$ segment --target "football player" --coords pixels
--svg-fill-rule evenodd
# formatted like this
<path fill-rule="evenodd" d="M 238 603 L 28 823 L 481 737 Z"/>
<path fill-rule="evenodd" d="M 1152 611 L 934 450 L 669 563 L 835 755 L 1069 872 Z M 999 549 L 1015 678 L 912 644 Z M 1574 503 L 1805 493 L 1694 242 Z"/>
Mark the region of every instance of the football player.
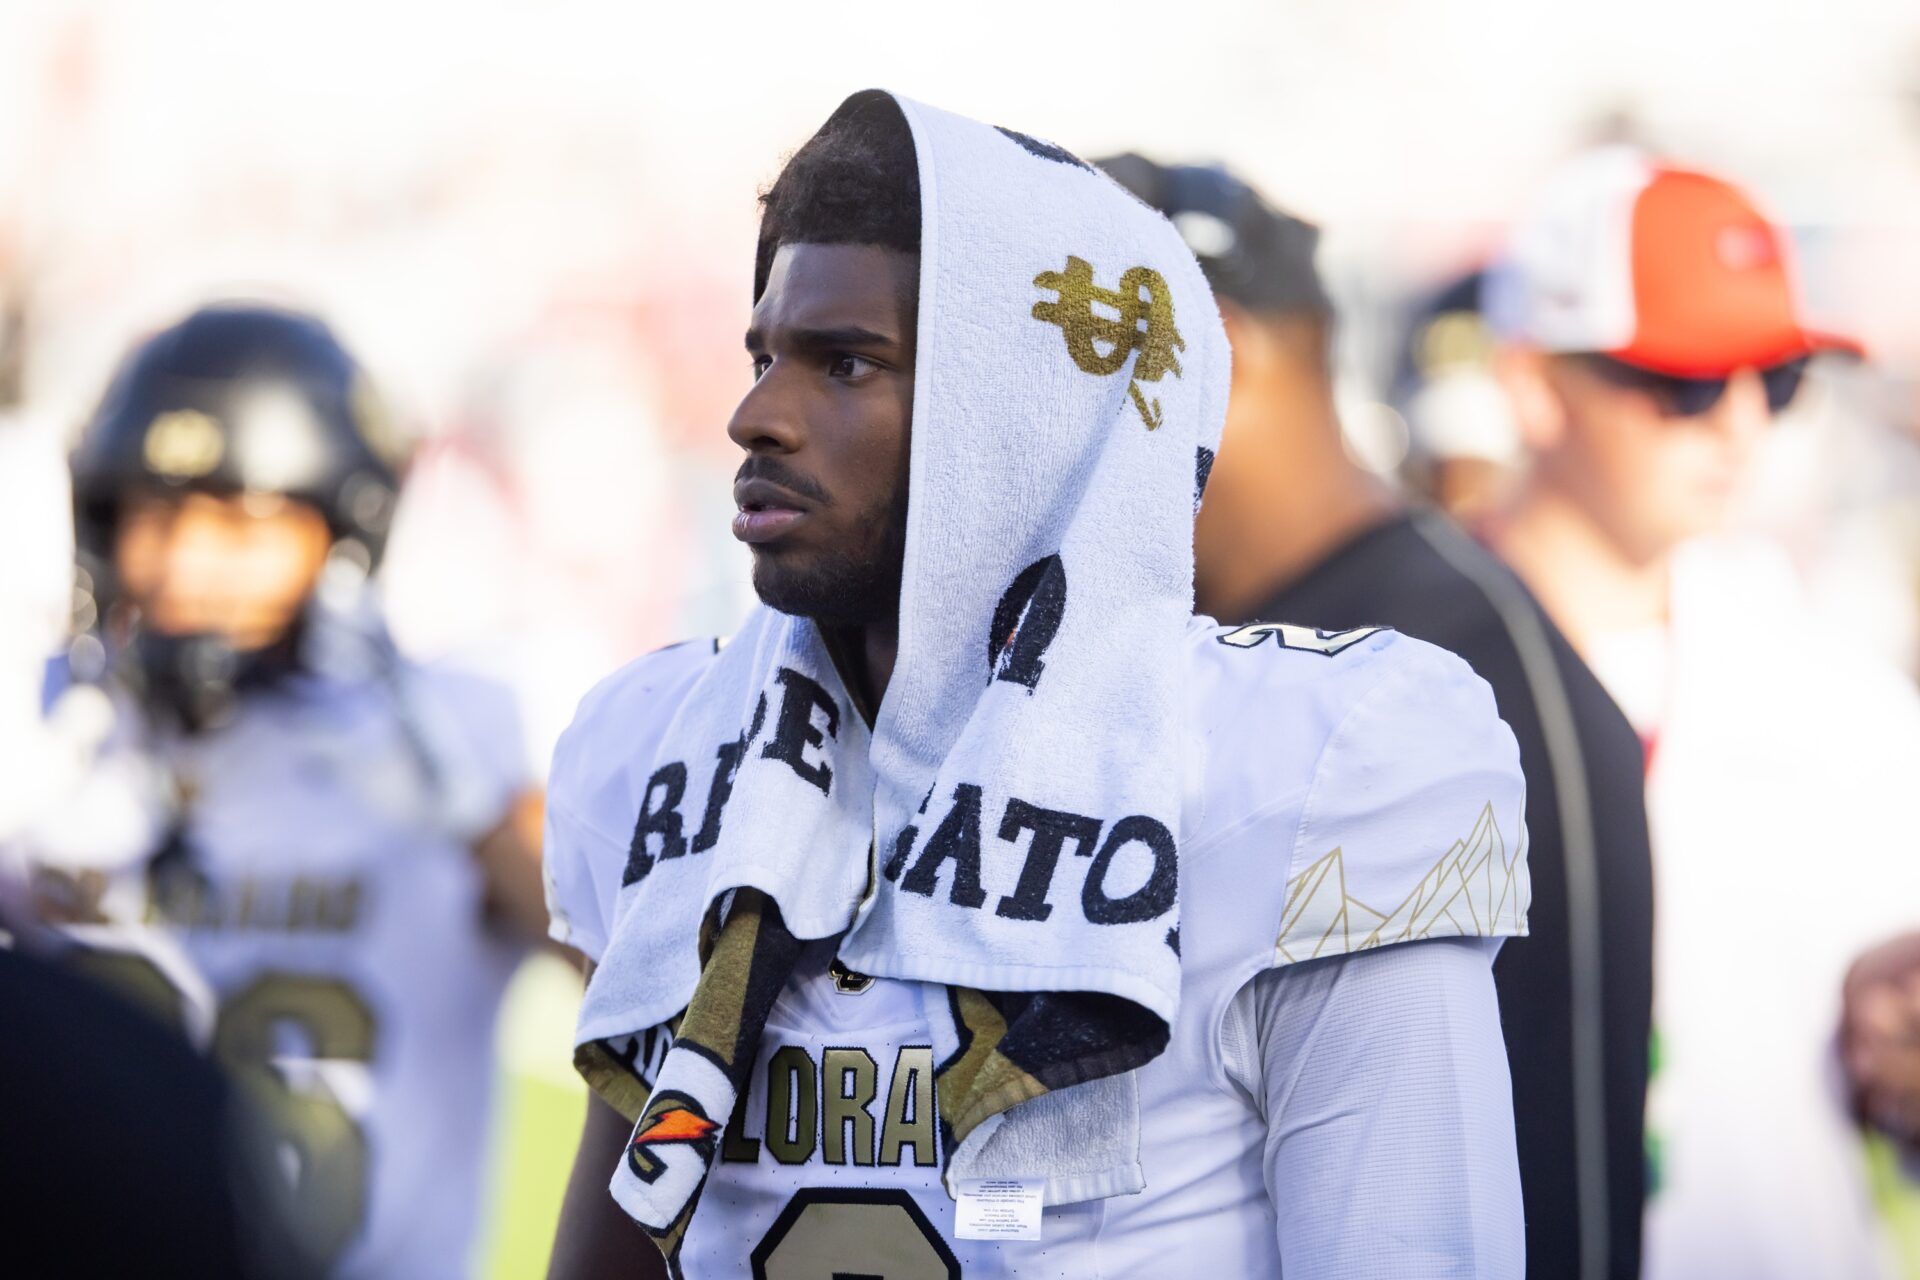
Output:
<path fill-rule="evenodd" d="M 1524 1261 L 1510 1090 L 1490 965 L 1502 936 L 1523 931 L 1526 888 L 1518 754 L 1483 682 L 1445 651 L 1376 627 L 1334 635 L 1303 626 L 1220 627 L 1196 618 L 1168 657 L 1187 700 L 1163 753 L 1184 791 L 1177 834 L 1180 929 L 1149 941 L 1178 970 L 1180 1012 L 1161 1051 L 1133 1071 L 1140 1183 L 1061 1190 L 1060 1169 L 1034 1158 L 1016 1181 L 1033 1222 L 1016 1230 L 942 1179 L 963 1138 L 946 1093 L 990 1024 L 1008 1038 L 1042 1000 L 862 972 L 843 932 L 801 936 L 761 1027 L 738 1021 L 716 1053 L 688 1017 L 613 1039 L 583 1023 L 576 1057 L 606 1099 L 591 1101 L 551 1272 L 564 1277 L 660 1274 L 661 1264 L 693 1277 L 1267 1276 L 1520 1276 Z M 954 381 L 955 346 L 1000 332 L 1068 359 L 1026 283 L 1052 254 L 1040 238 L 1064 216 L 1133 230 L 1100 271 L 1182 281 L 1181 330 L 1198 345 L 1212 304 L 1172 230 L 1113 183 L 1055 146 L 870 94 L 854 97 L 790 161 L 764 198 L 748 351 L 755 379 L 727 428 L 744 454 L 734 532 L 751 547 L 755 589 L 769 607 L 819 629 L 836 690 L 781 670 L 812 702 L 764 698 L 708 783 L 655 752 L 700 705 L 707 676 L 755 641 L 681 644 L 632 663 L 590 693 L 557 750 L 549 785 L 547 868 L 554 936 L 597 962 L 587 998 L 660 988 L 683 956 L 650 973 L 624 967 L 619 939 L 630 929 L 718 923 L 695 1004 L 749 911 L 763 940 L 783 917 L 739 892 L 688 904 L 686 920 L 651 921 L 635 892 L 721 856 L 752 770 L 791 768 L 824 792 L 862 767 L 841 747 L 867 724 L 877 744 L 931 650 L 903 645 L 902 601 L 931 588 L 934 556 L 928 523 L 960 507 L 973 537 L 1009 543 L 1032 535 L 1006 515 L 1017 498 L 925 462 L 929 433 L 957 430 L 927 404 Z M 1054 796 L 988 811 L 984 870 L 977 786 L 921 805 L 935 837 L 896 885 L 917 829 L 878 831 L 867 900 L 921 893 L 1009 921 L 1114 920 L 1103 868 L 1146 819 L 1080 817 Z M 1040 679 L 1008 668 L 1080 623 L 1062 578 L 1048 607 L 1041 580 L 998 621 L 945 621 L 994 659 L 990 681 Z M 937 270 L 930 200 L 977 201 L 982 179 L 950 158 L 958 150 L 1005 171 L 1032 217 L 977 215 L 944 250 L 1003 260 L 1016 287 Z M 682 1050 L 739 1074 L 738 1107 L 709 1119 L 664 1083 Z M 1128 523 L 1166 529 L 1190 583 L 1192 470 L 1183 489 L 1138 490 Z M 671 1225 L 627 1214 L 693 1148 L 705 1183 Z M 1029 457 L 1071 447 L 1012 376 L 970 393 L 1033 412 Z M 1138 389 L 1115 383 L 1112 413 L 1142 441 L 1164 426 Z M 939 1009 L 982 1010 L 961 1050 L 942 1060 Z M 1188 350 L 1186 374 L 1224 406 L 1225 369 Z M 932 118 L 953 150 L 923 152 Z M 824 877 L 840 880 L 826 850 L 807 848 Z M 1006 1133 L 1050 1095 L 1005 1113 Z M 919 938 L 914 954 L 968 943 Z M 1124 321 L 1108 344 L 1139 342 Z M 1032 830 L 1025 871 L 1012 850 Z"/>
<path fill-rule="evenodd" d="M 30 862 L 43 915 L 90 937 L 156 933 L 191 963 L 211 997 L 210 1046 L 259 1101 L 277 1135 L 310 1245 L 340 1276 L 463 1276 L 476 1231 L 493 1068 L 493 1024 L 506 981 L 544 917 L 537 865 L 539 792 L 526 781 L 516 710 L 501 688 L 460 673 L 415 665 L 397 655 L 368 587 L 395 499 L 399 449 L 365 373 L 319 319 L 269 305 L 209 305 L 138 345 L 114 379 L 71 459 L 83 617 L 69 653 L 52 666 L 47 695 L 48 752 L 76 763 L 15 843 Z M 137 950 L 119 949 L 108 966 L 179 1009 L 180 987 Z"/>

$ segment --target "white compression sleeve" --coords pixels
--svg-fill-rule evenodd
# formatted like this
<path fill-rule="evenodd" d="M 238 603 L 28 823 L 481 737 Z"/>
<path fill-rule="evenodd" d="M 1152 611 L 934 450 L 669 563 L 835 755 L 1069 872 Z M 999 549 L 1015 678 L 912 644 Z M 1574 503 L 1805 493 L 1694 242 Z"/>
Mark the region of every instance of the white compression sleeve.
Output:
<path fill-rule="evenodd" d="M 1509 1077 L 1491 968 L 1497 942 L 1473 937 L 1399 944 L 1266 972 L 1239 991 L 1228 1010 L 1222 1037 L 1228 1073 L 1267 1119 L 1265 1166 L 1285 1280 L 1433 1277 L 1516 1278 L 1524 1273 L 1524 1234 Z"/>

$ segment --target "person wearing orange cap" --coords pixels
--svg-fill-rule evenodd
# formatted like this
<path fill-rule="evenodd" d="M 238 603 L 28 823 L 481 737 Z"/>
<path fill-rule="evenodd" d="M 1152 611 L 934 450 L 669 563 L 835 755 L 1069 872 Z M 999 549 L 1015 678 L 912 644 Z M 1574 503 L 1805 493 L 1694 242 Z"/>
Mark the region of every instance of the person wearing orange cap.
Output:
<path fill-rule="evenodd" d="M 1582 156 L 1551 184 L 1490 275 L 1484 304 L 1502 348 L 1495 361 L 1529 456 L 1515 495 L 1487 531 L 1625 710 L 1645 742 L 1655 866 L 1655 1052 L 1649 1096 L 1649 1184 L 1644 1273 L 1653 1280 L 1705 1277 L 1882 1277 L 1898 1274 L 1897 1243 L 1876 1208 L 1873 1128 L 1855 1100 L 1872 1092 L 1872 1054 L 1836 1052 L 1845 977 L 1857 954 L 1920 918 L 1920 862 L 1909 846 L 1920 810 L 1911 781 L 1920 767 L 1920 701 L 1905 681 L 1850 651 L 1848 637 L 1810 623 L 1777 550 L 1728 537 L 1723 530 L 1771 420 L 1792 402 L 1813 356 L 1861 348 L 1802 322 L 1786 235 L 1730 184 L 1617 147 Z M 1895 983 L 1913 969 L 1884 964 L 1861 972 Z"/>
<path fill-rule="evenodd" d="M 1335 406 L 1333 360 L 1338 316 L 1315 263 L 1319 229 L 1277 207 L 1232 172 L 1215 165 L 1164 165 L 1130 152 L 1095 162 L 1178 228 L 1213 288 L 1234 355 L 1226 424 L 1195 527 L 1196 610 L 1230 623 L 1291 620 L 1325 629 L 1382 624 L 1456 652 L 1486 681 L 1515 737 L 1526 782 L 1531 934 L 1505 945 L 1493 969 L 1512 1082 L 1512 1106 L 1526 1226 L 1528 1280 L 1639 1280 L 1647 1046 L 1652 1000 L 1653 873 L 1642 790 L 1641 750 L 1632 727 L 1512 573 L 1437 512 L 1407 503 L 1348 450 Z M 1504 405 L 1489 378 L 1481 404 L 1463 406 L 1498 435 Z"/>

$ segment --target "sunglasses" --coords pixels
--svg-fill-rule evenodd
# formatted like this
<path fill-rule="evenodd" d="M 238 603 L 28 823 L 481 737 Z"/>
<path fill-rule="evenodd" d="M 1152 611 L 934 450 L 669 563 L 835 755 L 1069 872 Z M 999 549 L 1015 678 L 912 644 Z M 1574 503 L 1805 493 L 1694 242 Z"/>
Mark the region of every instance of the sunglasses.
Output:
<path fill-rule="evenodd" d="M 1580 362 L 1609 384 L 1647 394 L 1667 417 L 1692 417 L 1706 414 L 1721 400 L 1732 378 L 1728 377 L 1697 378 L 1665 374 L 1636 366 L 1602 354 L 1592 353 L 1579 356 Z M 1801 387 L 1810 357 L 1801 356 L 1758 370 L 1770 412 L 1777 415 L 1791 404 Z"/>

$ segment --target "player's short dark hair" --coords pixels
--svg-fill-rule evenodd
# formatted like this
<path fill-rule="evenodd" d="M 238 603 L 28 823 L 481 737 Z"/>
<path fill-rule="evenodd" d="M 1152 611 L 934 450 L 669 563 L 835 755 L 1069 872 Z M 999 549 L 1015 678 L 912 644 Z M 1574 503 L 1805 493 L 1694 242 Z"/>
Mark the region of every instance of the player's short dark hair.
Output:
<path fill-rule="evenodd" d="M 760 194 L 761 222 L 755 262 L 754 298 L 763 292 L 775 252 L 781 244 L 804 243 L 870 245 L 917 254 L 921 246 L 920 191 L 915 150 L 909 127 L 897 103 L 885 93 L 869 92 L 850 98 L 788 161 L 775 182 Z"/>

